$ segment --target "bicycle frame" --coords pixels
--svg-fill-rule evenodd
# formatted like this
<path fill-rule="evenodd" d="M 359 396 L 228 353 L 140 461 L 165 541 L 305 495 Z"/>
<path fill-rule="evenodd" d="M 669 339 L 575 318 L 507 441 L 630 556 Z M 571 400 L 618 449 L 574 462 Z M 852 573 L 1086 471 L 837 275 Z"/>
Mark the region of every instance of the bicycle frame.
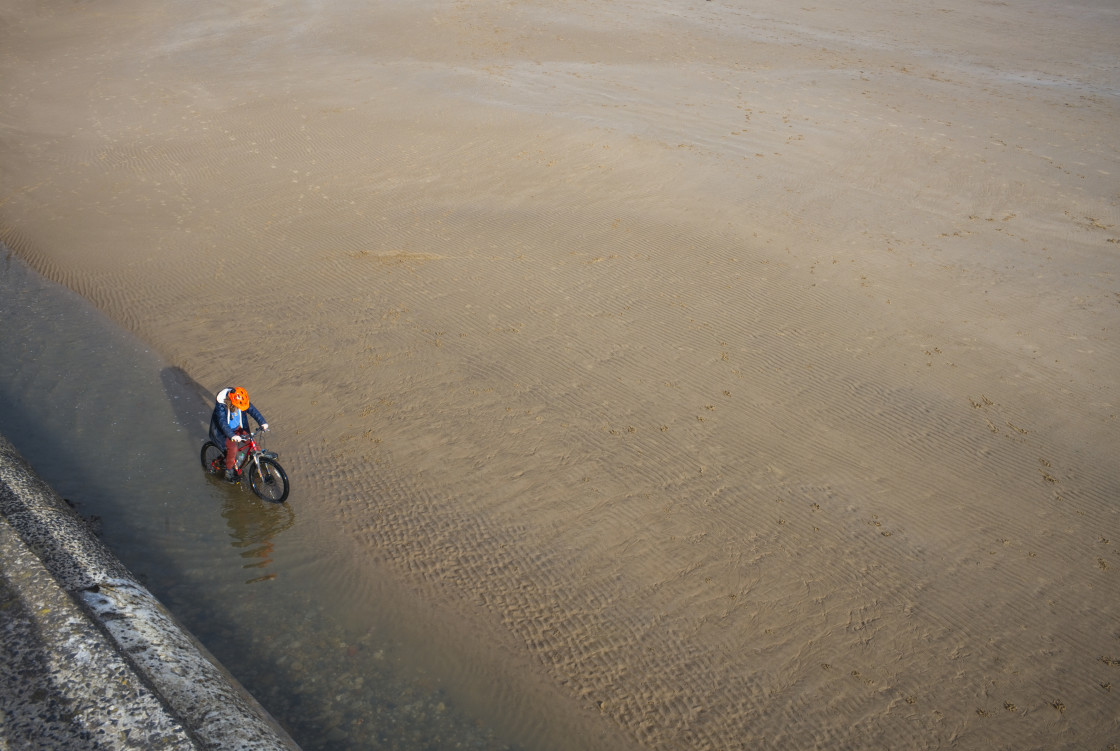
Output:
<path fill-rule="evenodd" d="M 256 438 L 262 431 L 258 430 L 247 435 L 247 444 L 238 448 L 237 454 L 238 458 L 235 462 L 235 470 L 239 476 L 243 473 L 245 467 L 251 460 L 256 468 L 260 472 L 260 458 L 276 459 L 279 453 L 265 450 L 263 446 L 263 436 L 259 443 Z"/>

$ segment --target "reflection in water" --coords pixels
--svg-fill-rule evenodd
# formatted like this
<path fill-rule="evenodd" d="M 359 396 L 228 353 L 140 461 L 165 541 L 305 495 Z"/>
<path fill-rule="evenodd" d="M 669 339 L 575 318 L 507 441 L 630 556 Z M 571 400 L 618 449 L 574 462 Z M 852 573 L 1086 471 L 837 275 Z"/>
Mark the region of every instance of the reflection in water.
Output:
<path fill-rule="evenodd" d="M 267 503 L 248 493 L 232 489 L 223 505 L 222 515 L 226 520 L 234 548 L 241 550 L 240 555 L 245 561 L 242 567 L 246 569 L 265 569 L 273 560 L 275 538 L 295 524 L 295 513 L 289 504 L 279 504 Z M 270 572 L 246 580 L 246 584 L 274 579 L 277 574 Z"/>

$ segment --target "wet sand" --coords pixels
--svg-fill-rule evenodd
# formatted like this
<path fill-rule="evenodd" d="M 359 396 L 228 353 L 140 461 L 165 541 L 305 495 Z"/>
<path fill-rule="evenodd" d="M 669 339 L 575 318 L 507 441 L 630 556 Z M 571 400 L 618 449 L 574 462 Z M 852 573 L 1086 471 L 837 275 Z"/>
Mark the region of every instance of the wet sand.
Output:
<path fill-rule="evenodd" d="M 1120 530 L 1117 169 L 1120 14 L 1107 3 L 944 4 L 930 9 L 859 0 L 821 7 L 719 2 L 271 4 L 28 3 L 0 10 L 0 239 L 44 274 L 75 289 L 210 390 L 242 382 L 268 417 L 302 487 L 292 502 L 332 522 L 354 568 L 327 587 L 360 599 L 375 577 L 392 576 L 456 660 L 463 693 L 498 682 L 609 745 L 651 749 L 936 747 L 1101 748 L 1120 739 Z"/>

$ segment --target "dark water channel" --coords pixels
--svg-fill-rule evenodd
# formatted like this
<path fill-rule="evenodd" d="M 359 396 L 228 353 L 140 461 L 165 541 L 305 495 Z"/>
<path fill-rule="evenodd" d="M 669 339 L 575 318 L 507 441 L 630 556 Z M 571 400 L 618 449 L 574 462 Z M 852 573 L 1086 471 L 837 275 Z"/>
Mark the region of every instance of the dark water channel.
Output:
<path fill-rule="evenodd" d="M 515 749 L 516 735 L 466 711 L 442 687 L 441 676 L 412 659 L 417 647 L 402 635 L 408 629 L 378 604 L 378 592 L 365 592 L 347 607 L 347 561 L 334 560 L 328 533 L 300 508 L 299 457 L 280 455 L 293 480 L 292 501 L 282 505 L 266 504 L 243 490 L 209 480 L 199 468 L 198 451 L 204 436 L 205 404 L 197 386 L 70 291 L 46 281 L 0 245 L 0 430 L 62 496 L 99 527 L 102 539 L 306 749 Z"/>

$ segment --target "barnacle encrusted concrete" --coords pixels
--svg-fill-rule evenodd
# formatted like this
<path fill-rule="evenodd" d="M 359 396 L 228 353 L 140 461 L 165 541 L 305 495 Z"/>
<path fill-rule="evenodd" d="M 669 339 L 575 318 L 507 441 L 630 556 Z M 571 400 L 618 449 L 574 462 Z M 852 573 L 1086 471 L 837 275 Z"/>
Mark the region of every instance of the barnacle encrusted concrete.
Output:
<path fill-rule="evenodd" d="M 82 520 L 41 480 L 4 437 L 0 435 L 0 634 L 4 646 L 0 654 L 0 747 L 35 749 L 272 749 L 290 751 L 298 747 L 258 703 L 182 628 L 150 592 L 92 535 Z"/>

